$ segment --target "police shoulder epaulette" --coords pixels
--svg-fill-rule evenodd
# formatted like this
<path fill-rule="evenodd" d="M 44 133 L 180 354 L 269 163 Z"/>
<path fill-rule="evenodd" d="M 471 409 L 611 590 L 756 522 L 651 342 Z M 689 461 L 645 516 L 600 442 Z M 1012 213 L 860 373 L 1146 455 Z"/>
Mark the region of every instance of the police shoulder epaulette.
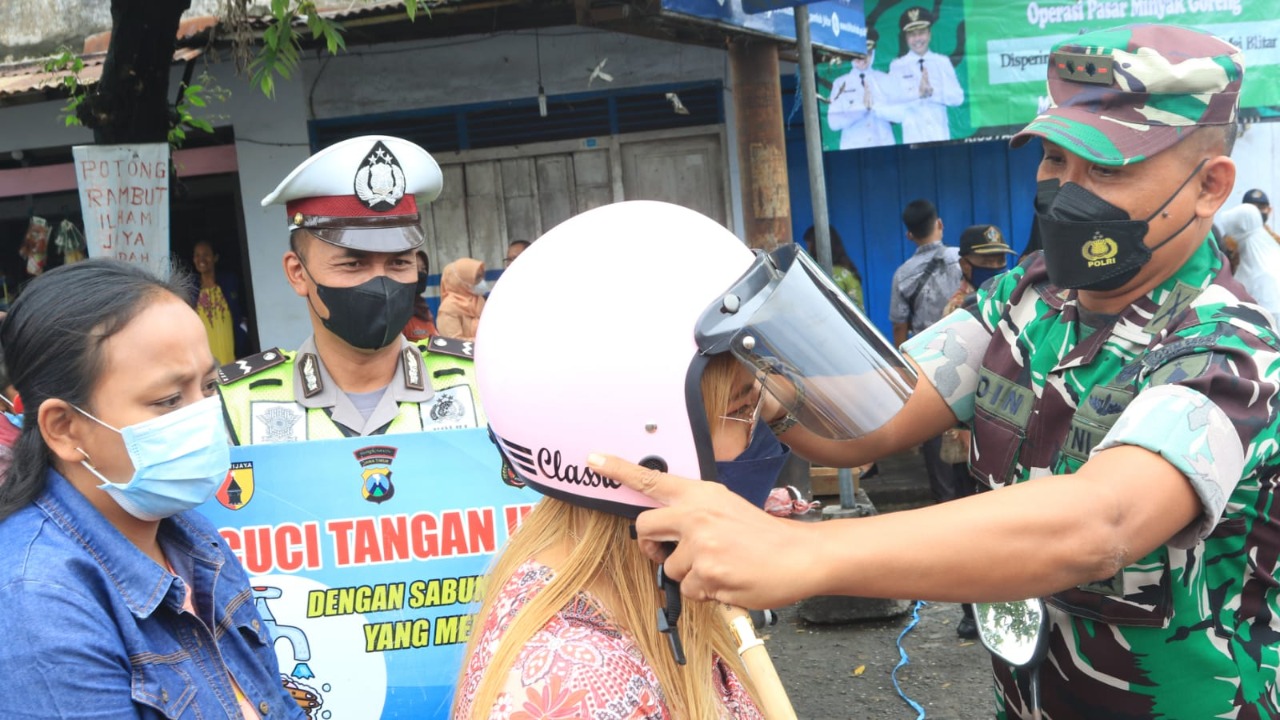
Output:
<path fill-rule="evenodd" d="M 218 380 L 221 385 L 226 385 L 283 363 L 289 358 L 278 348 L 273 348 L 244 358 L 222 366 L 217 369 Z"/>
<path fill-rule="evenodd" d="M 424 353 L 456 357 L 470 360 L 474 359 L 474 341 L 451 338 L 440 336 L 434 336 L 419 344 Z"/>

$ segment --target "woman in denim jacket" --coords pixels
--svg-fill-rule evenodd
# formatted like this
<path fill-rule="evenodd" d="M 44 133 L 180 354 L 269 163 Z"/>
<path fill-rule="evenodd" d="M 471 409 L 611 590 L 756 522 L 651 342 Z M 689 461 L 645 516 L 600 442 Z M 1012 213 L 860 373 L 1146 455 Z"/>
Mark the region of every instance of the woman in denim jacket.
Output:
<path fill-rule="evenodd" d="M 12 380 L 24 401 L 25 413 L 12 467 L 0 487 L 0 643 L 0 718 L 303 718 L 304 713 L 282 686 L 271 639 L 255 609 L 246 575 L 208 521 L 190 510 L 211 496 L 228 472 L 229 458 L 220 402 L 214 390 L 215 367 L 201 322 L 185 302 L 187 292 L 134 266 L 110 260 L 91 260 L 54 269 L 31 282 L 0 327 L 0 340 Z"/>

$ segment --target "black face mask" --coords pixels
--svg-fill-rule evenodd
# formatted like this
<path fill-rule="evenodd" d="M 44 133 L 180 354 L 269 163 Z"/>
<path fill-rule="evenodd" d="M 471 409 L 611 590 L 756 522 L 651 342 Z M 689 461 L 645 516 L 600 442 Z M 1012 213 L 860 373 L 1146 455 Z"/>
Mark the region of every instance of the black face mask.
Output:
<path fill-rule="evenodd" d="M 426 292 L 428 281 L 428 274 L 425 272 L 418 272 L 415 290 L 416 295 L 421 295 Z"/>
<path fill-rule="evenodd" d="M 415 284 L 397 282 L 385 276 L 379 276 L 352 287 L 331 287 L 316 283 L 318 295 L 329 311 L 329 318 L 322 318 L 323 325 L 341 339 L 353 347 L 366 350 L 374 350 L 389 346 L 402 331 L 413 312 Z"/>
<path fill-rule="evenodd" d="M 1143 242 L 1149 230 L 1149 224 L 1186 186 L 1199 172 L 1207 160 L 1201 162 L 1163 204 L 1144 220 L 1133 220 L 1127 211 L 1113 205 L 1079 185 L 1069 182 L 1062 186 L 1056 179 L 1038 182 L 1035 206 L 1049 280 L 1053 285 L 1064 288 L 1104 291 L 1114 290 L 1128 283 L 1150 259 L 1153 252 L 1166 244 L 1188 227 L 1197 217 L 1193 214 L 1184 224 L 1155 246 L 1149 247 Z"/>

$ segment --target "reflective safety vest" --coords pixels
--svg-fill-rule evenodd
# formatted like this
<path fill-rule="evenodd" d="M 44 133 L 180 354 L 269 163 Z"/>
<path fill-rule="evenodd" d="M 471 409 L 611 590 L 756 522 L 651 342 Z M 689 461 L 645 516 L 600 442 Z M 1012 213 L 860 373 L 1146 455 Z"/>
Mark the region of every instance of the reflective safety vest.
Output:
<path fill-rule="evenodd" d="M 303 375 L 308 368 L 300 367 L 296 352 L 271 349 L 219 368 L 219 388 L 229 431 L 234 444 L 241 445 L 332 439 L 354 436 L 358 433 L 333 421 L 328 407 L 307 408 L 295 401 L 293 373 Z M 413 345 L 421 354 L 424 372 L 434 395 L 426 402 L 401 402 L 393 420 L 370 434 L 374 435 L 481 427 L 488 425 L 476 389 L 471 350 L 472 343 L 438 337 L 422 340 Z"/>

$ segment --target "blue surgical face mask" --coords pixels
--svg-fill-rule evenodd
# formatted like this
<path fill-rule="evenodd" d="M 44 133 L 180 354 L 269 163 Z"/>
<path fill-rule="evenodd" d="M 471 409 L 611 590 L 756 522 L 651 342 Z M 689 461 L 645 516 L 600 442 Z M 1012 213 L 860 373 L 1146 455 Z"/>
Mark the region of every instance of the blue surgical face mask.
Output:
<path fill-rule="evenodd" d="M 989 279 L 1007 271 L 1007 268 L 992 268 L 975 266 L 971 266 L 970 275 L 970 284 L 975 288 L 981 288 Z"/>
<path fill-rule="evenodd" d="M 734 461 L 716 461 L 717 479 L 731 490 L 758 507 L 763 507 L 781 472 L 790 455 L 790 448 L 780 442 L 761 420 L 758 424 L 747 447 Z"/>
<path fill-rule="evenodd" d="M 209 499 L 224 480 L 230 468 L 230 453 L 220 397 L 215 395 L 164 415 L 119 429 L 113 427 L 81 409 L 77 410 L 94 421 L 121 434 L 135 473 L 127 483 L 112 482 L 91 465 L 87 455 L 81 464 L 104 483 L 98 487 L 109 495 L 130 515 L 144 521 L 156 521 L 195 508 Z"/>

